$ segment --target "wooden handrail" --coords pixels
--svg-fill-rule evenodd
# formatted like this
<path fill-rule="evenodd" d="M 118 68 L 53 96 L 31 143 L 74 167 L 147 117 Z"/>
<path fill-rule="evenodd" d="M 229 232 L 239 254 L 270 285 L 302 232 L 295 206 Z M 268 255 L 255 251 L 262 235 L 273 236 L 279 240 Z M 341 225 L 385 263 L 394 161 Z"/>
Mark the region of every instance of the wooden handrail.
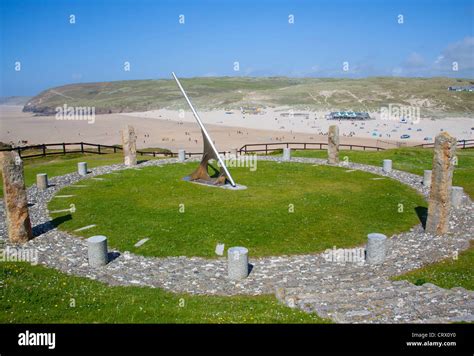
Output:
<path fill-rule="evenodd" d="M 326 142 L 276 142 L 274 143 L 264 143 L 246 144 L 238 150 L 240 153 L 257 152 L 266 152 L 281 149 L 285 147 L 290 149 L 290 147 L 299 150 L 323 150 L 323 147 L 325 147 L 329 144 Z M 354 148 L 361 148 L 364 150 L 369 149 L 378 150 L 386 150 L 380 147 L 363 145 L 347 144 L 340 144 L 339 147 L 347 147 L 351 150 Z M 258 147 L 264 146 L 264 149 L 250 149 L 251 146 Z M 268 146 L 284 146 L 273 148 Z M 320 147 L 307 147 L 312 145 Z M 303 146 L 301 147 L 293 147 L 295 146 Z"/>

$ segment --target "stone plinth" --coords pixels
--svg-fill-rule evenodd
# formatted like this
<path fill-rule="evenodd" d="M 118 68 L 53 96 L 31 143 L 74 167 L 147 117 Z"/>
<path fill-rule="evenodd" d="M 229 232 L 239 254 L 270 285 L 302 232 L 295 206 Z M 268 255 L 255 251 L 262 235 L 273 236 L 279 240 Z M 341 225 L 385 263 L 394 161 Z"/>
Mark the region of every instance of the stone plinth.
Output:
<path fill-rule="evenodd" d="M 238 280 L 245 279 L 248 275 L 248 249 L 241 247 L 233 247 L 228 249 L 228 278 L 232 280 Z"/>
<path fill-rule="evenodd" d="M 238 149 L 234 148 L 236 149 L 231 149 L 230 152 L 231 157 L 238 157 Z"/>
<path fill-rule="evenodd" d="M 386 173 L 390 173 L 392 170 L 392 160 L 388 159 L 384 159 L 383 162 L 383 171 Z"/>
<path fill-rule="evenodd" d="M 337 125 L 332 125 L 329 127 L 328 136 L 328 163 L 331 164 L 338 164 L 339 162 L 339 129 Z"/>
<path fill-rule="evenodd" d="M 87 162 L 78 162 L 78 174 L 82 176 L 86 176 L 87 174 L 88 169 L 87 166 Z"/>
<path fill-rule="evenodd" d="M 46 173 L 41 173 L 36 175 L 36 181 L 37 189 L 42 191 L 47 189 L 48 187 L 48 178 Z"/>
<path fill-rule="evenodd" d="M 449 210 L 451 205 L 451 192 L 455 153 L 457 143 L 456 138 L 452 137 L 447 132 L 443 132 L 435 138 L 434 154 L 432 166 L 432 173 L 431 186 L 429 200 L 428 215 L 426 225 L 426 232 L 433 233 L 439 235 L 446 233 L 448 230 Z"/>
<path fill-rule="evenodd" d="M 366 262 L 369 264 L 382 264 L 385 260 L 387 249 L 387 238 L 385 235 L 378 233 L 372 233 L 368 234 L 368 238 L 366 250 Z"/>
<path fill-rule="evenodd" d="M 431 185 L 432 171 L 430 170 L 424 170 L 423 181 L 423 185 L 426 187 L 430 187 Z"/>
<path fill-rule="evenodd" d="M 283 148 L 283 161 L 290 161 L 291 159 L 291 148 Z"/>
<path fill-rule="evenodd" d="M 0 152 L 0 160 L 3 182 L 3 189 L 5 208 L 6 223 L 10 242 L 15 243 L 24 243 L 32 238 L 32 231 L 28 208 L 28 204 L 24 178 L 23 163 L 17 152 L 12 151 L 10 152 Z"/>
<path fill-rule="evenodd" d="M 184 149 L 180 149 L 178 152 L 178 161 L 180 162 L 184 162 L 186 159 L 186 151 Z"/>
<path fill-rule="evenodd" d="M 463 203 L 464 193 L 463 187 L 453 186 L 451 189 L 451 203 L 452 207 L 457 208 L 461 207 Z"/>
<path fill-rule="evenodd" d="M 88 262 L 91 267 L 98 267 L 106 265 L 108 262 L 108 257 L 107 240 L 106 236 L 99 235 L 93 236 L 87 239 L 88 255 Z"/>

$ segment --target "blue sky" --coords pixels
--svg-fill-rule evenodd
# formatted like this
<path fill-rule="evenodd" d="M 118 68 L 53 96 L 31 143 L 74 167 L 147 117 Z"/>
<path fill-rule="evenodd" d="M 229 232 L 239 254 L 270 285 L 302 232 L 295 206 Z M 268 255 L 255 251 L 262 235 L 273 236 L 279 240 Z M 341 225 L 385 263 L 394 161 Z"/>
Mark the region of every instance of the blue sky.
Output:
<path fill-rule="evenodd" d="M 175 71 L 180 77 L 211 76 L 364 77 L 369 76 L 447 76 L 474 78 L 474 1 L 448 0 L 409 0 L 405 1 L 377 0 L 277 1 L 237 0 L 227 1 L 191 0 L 187 1 L 115 0 L 88 1 L 84 0 L 0 0 L 1 6 L 0 96 L 21 95 L 32 95 L 51 87 L 71 83 L 134 79 L 170 78 L 170 72 Z M 123 70 L 125 61 L 130 62 L 130 71 Z M 348 62 L 349 70 L 343 72 L 343 62 Z M 185 24 L 179 24 L 179 15 L 184 15 Z M 70 24 L 70 14 L 75 16 L 76 24 Z M 15 71 L 16 62 L 21 62 L 21 70 Z M 289 15 L 294 15 L 294 24 L 289 24 Z M 239 62 L 239 71 L 234 71 L 234 62 Z M 458 62 L 458 71 L 453 71 L 453 62 Z M 403 24 L 399 23 L 399 15 L 403 15 Z"/>

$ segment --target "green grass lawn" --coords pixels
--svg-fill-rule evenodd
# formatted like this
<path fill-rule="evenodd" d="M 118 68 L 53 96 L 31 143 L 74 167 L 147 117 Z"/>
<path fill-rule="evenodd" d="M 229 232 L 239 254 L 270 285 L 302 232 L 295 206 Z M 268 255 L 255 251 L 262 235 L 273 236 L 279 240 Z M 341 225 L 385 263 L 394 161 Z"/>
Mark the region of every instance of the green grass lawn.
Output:
<path fill-rule="evenodd" d="M 248 186 L 247 190 L 233 191 L 193 184 L 181 180 L 195 168 L 197 163 L 179 164 L 162 167 L 148 167 L 139 171 L 129 170 L 104 176 L 104 181 L 91 180 L 81 181 L 85 188 L 65 187 L 59 194 L 76 196 L 66 199 L 53 199 L 49 205 L 49 211 L 64 209 L 74 202 L 76 209 L 69 220 L 62 219 L 59 228 L 70 231 L 96 223 L 94 228 L 77 233 L 84 237 L 100 234 L 108 236 L 110 245 L 122 251 L 129 251 L 139 254 L 157 256 L 194 256 L 215 257 L 215 247 L 217 243 L 225 243 L 226 247 L 241 245 L 249 248 L 251 256 L 312 253 L 324 250 L 328 248 L 356 246 L 365 242 L 368 232 L 380 232 L 388 235 L 406 230 L 420 222 L 414 208 L 427 205 L 422 197 L 409 187 L 391 179 L 371 180 L 376 176 L 365 172 L 357 171 L 347 173 L 346 169 L 293 163 L 259 162 L 257 171 L 253 172 L 246 168 L 233 168 L 232 173 L 236 182 Z M 135 243 L 144 238 L 150 238 L 147 243 L 139 247 L 134 247 Z M 58 213 L 51 216 L 58 218 L 69 213 Z M 404 205 L 404 212 L 398 212 L 399 203 Z"/>
<path fill-rule="evenodd" d="M 71 154 L 32 158 L 26 158 L 23 160 L 24 166 L 25 182 L 28 187 L 36 183 L 36 175 L 39 173 L 47 173 L 49 178 L 75 172 L 77 171 L 77 162 L 87 162 L 89 168 L 120 163 L 123 163 L 123 153 L 114 153 L 101 155 L 93 154 Z M 3 196 L 3 182 L 0 172 L 0 196 Z M 138 156 L 138 160 L 148 160 L 154 158 L 149 156 Z"/>
<path fill-rule="evenodd" d="M 474 290 L 474 243 L 472 240 L 471 243 L 470 248 L 460 253 L 457 259 L 452 258 L 411 271 L 401 276 L 396 277 L 397 280 L 405 279 L 417 285 L 421 285 L 428 282 L 439 286 L 443 288 L 463 287 L 470 290 Z"/>
<path fill-rule="evenodd" d="M 195 165 L 175 165 L 162 168 L 150 168 L 119 173 L 128 179 L 118 185 L 121 175 L 106 175 L 107 181 L 87 181 L 89 188 L 65 188 L 72 194 L 79 194 L 74 200 L 78 210 L 64 228 L 80 227 L 89 224 L 90 220 L 103 215 L 101 209 L 123 209 L 142 230 L 153 224 L 152 236 L 141 236 L 138 231 L 120 221 L 120 229 L 125 229 L 123 235 L 134 232 L 136 239 L 132 241 L 121 241 L 121 236 L 115 236 L 112 245 L 117 241 L 132 252 L 148 254 L 129 246 L 144 237 L 154 237 L 157 241 L 168 242 L 165 238 L 185 230 L 181 225 L 188 227 L 197 211 L 206 213 L 207 219 L 199 222 L 194 247 L 204 255 L 212 255 L 215 241 L 247 244 L 255 236 L 259 243 L 267 243 L 272 249 L 280 246 L 299 247 L 294 237 L 300 238 L 302 251 L 310 249 L 305 245 L 308 241 L 332 244 L 320 236 L 329 236 L 329 229 L 336 229 L 336 245 L 361 243 L 365 238 L 363 219 L 367 230 L 397 228 L 403 230 L 418 222 L 412 211 L 416 204 L 427 205 L 408 187 L 387 180 L 373 181 L 366 178 L 363 172 L 346 173 L 333 167 L 326 172 L 309 165 L 291 165 L 291 172 L 284 173 L 286 164 L 274 165 L 275 171 L 261 179 L 258 174 L 269 174 L 265 162 L 259 162 L 257 176 L 251 176 L 251 172 L 234 168 L 232 172 L 238 182 L 263 190 L 270 177 L 275 180 L 271 185 L 271 192 L 262 192 L 264 198 L 261 203 L 253 196 L 255 190 L 232 192 L 193 185 L 178 180 L 193 169 Z M 315 315 L 311 315 L 280 305 L 273 296 L 249 297 L 206 297 L 169 293 L 159 289 L 132 287 L 111 287 L 96 281 L 67 275 L 41 266 L 33 266 L 23 263 L 2 263 L 0 265 L 0 323 L 129 323 L 315 323 L 328 322 Z M 416 284 L 433 283 L 445 288 L 459 286 L 473 290 L 473 265 L 474 249 L 472 245 L 470 249 L 460 254 L 458 260 L 448 260 L 427 266 L 396 278 L 407 279 Z M 34 184 L 36 174 L 46 172 L 50 177 L 76 171 L 77 162 L 87 161 L 91 167 L 122 162 L 122 155 L 82 155 L 70 155 L 24 160 L 27 185 Z M 342 152 L 341 157 L 347 156 L 352 161 L 380 166 L 383 159 L 389 158 L 394 161 L 394 168 L 420 174 L 431 167 L 432 150 L 398 149 L 381 152 Z M 463 186 L 468 193 L 474 194 L 474 152 L 458 150 L 459 164 L 455 171 L 454 184 Z M 230 237 L 215 230 L 217 216 L 225 200 L 232 208 L 240 199 L 221 199 L 224 193 L 241 194 L 249 199 L 248 203 L 226 220 L 225 228 L 229 229 Z M 133 195 L 133 200 L 145 213 L 142 217 L 134 215 L 130 205 L 120 203 L 114 195 L 117 190 L 123 198 Z M 102 201 L 94 196 L 93 211 L 83 211 L 82 207 L 91 207 L 80 191 L 96 194 L 100 189 Z M 104 221 L 99 231 L 91 230 L 91 234 L 119 230 L 114 224 L 118 218 L 111 222 Z M 294 152 L 295 156 L 327 157 L 325 151 Z M 262 205 L 274 208 L 283 205 L 285 214 L 280 211 L 273 216 L 261 209 Z M 397 215 L 397 197 L 404 197 L 405 213 Z M 169 186 L 171 194 L 163 195 L 163 183 L 170 175 L 174 177 Z M 189 194 L 189 190 L 198 191 L 206 189 L 207 200 Z M 130 183 L 141 175 L 148 185 L 144 187 Z M 185 204 L 185 213 L 178 216 L 178 201 Z M 359 180 L 369 183 L 372 188 L 365 191 L 360 187 Z M 167 207 L 163 215 L 156 214 L 156 208 L 163 204 Z M 342 191 L 332 189 L 340 180 L 344 183 Z M 288 214 L 289 203 L 295 204 L 295 215 Z M 65 199 L 61 205 L 58 198 L 58 209 L 74 201 Z M 165 252 L 155 243 L 156 251 L 150 250 L 150 254 Z M 289 202 L 293 189 L 301 193 Z M 288 238 L 282 241 L 277 237 L 289 231 Z M 326 222 L 333 218 L 339 223 L 329 226 Z M 166 224 L 176 226 L 176 230 L 167 231 Z M 301 210 L 313 211 L 304 218 Z M 356 233 L 361 235 L 361 240 L 351 239 Z M 171 244 L 171 249 L 176 249 L 179 244 Z M 221 207 L 211 205 L 220 201 Z M 255 257 L 255 250 L 252 246 L 251 253 Z M 263 220 L 263 226 L 255 223 Z M 346 210 L 348 204 L 354 209 Z M 185 246 L 188 251 L 194 246 Z M 300 233 L 307 229 L 309 234 Z M 379 216 L 386 217 L 379 222 Z M 266 232 L 257 235 L 258 230 Z M 143 247 L 155 240 L 151 239 Z M 76 306 L 71 306 L 72 298 Z"/>
<path fill-rule="evenodd" d="M 85 278 L 70 276 L 42 266 L 32 266 L 26 263 L 1 262 L 0 269 L 0 323 L 326 323 L 330 321 L 320 318 L 315 314 L 307 314 L 301 311 L 289 308 L 281 304 L 272 296 L 262 296 L 252 297 L 246 296 L 224 297 L 194 296 L 166 292 L 162 290 L 144 287 L 111 287 L 99 282 Z"/>
<path fill-rule="evenodd" d="M 391 159 L 393 162 L 393 168 L 399 170 L 410 172 L 415 174 L 422 175 L 424 170 L 428 170 L 432 168 L 433 149 L 411 148 L 401 148 L 382 151 L 340 151 L 340 160 L 343 160 L 346 155 L 349 162 L 367 164 L 381 167 L 383 159 Z M 453 179 L 453 185 L 464 187 L 465 191 L 472 197 L 474 197 L 474 149 L 467 149 L 465 150 L 457 149 L 458 164 L 455 168 Z M 325 150 L 319 151 L 296 151 L 292 153 L 294 157 L 302 157 L 327 158 L 327 153 Z"/>
<path fill-rule="evenodd" d="M 114 164 L 123 162 L 123 156 L 121 152 L 116 154 L 106 154 L 102 155 L 90 154 L 71 154 L 52 156 L 33 158 L 27 158 L 23 160 L 24 166 L 25 182 L 28 187 L 36 183 L 36 175 L 39 173 L 47 173 L 49 177 L 59 176 L 77 171 L 77 162 L 88 162 L 88 168 L 93 168 L 98 166 Z M 0 176 L 0 182 L 2 182 L 0 189 L 0 193 L 3 197 L 3 184 L 1 174 Z"/>

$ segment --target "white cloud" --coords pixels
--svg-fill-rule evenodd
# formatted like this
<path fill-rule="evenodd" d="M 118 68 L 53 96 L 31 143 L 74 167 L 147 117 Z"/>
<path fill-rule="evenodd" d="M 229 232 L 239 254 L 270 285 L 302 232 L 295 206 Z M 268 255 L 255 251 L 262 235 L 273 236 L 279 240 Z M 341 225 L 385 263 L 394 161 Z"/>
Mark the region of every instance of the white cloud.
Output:
<path fill-rule="evenodd" d="M 470 71 L 474 70 L 474 37 L 467 37 L 462 40 L 451 44 L 446 47 L 434 62 L 434 68 L 442 71 L 447 70 L 452 70 L 453 62 L 457 62 L 460 71 Z"/>

